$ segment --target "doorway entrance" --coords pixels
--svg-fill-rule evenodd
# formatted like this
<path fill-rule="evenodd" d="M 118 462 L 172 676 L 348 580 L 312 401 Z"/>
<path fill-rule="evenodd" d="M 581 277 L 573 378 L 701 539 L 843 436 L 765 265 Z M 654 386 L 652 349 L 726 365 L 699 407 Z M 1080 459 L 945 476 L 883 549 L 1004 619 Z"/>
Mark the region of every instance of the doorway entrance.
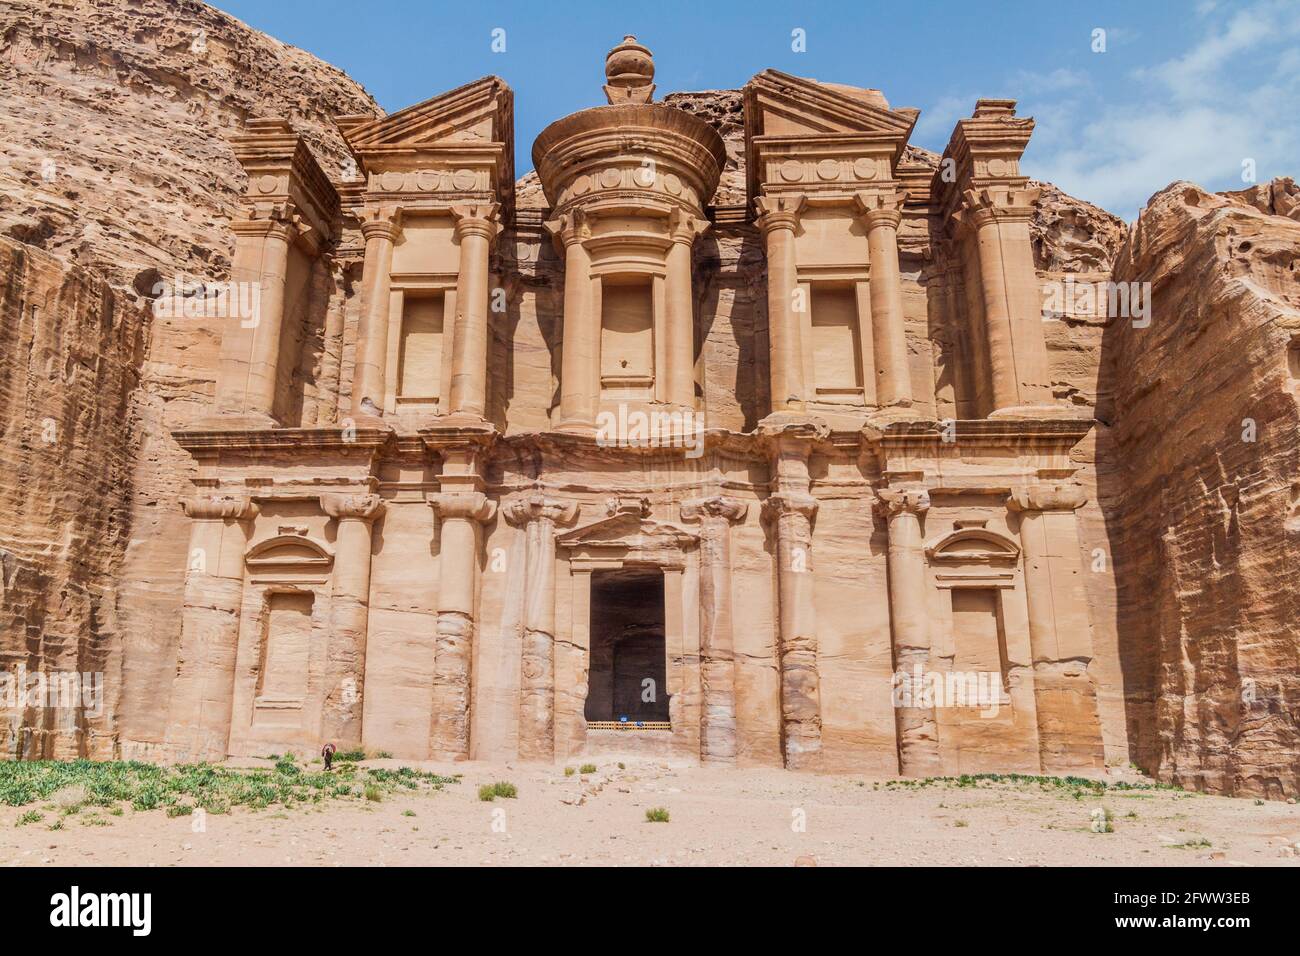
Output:
<path fill-rule="evenodd" d="M 590 722 L 668 722 L 669 702 L 666 684 L 665 597 L 663 573 L 657 569 L 629 568 L 592 572 L 590 618 L 591 651 L 585 717 Z"/>

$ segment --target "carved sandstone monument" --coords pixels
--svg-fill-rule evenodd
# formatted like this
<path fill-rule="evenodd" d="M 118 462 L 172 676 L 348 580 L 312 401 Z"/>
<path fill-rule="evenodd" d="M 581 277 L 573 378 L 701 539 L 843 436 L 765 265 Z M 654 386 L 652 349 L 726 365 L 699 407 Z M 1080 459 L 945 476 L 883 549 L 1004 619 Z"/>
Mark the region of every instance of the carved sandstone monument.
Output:
<path fill-rule="evenodd" d="M 22 445 L 36 480 L 56 489 L 96 561 L 71 577 L 88 597 L 52 641 L 39 615 L 60 604 L 46 578 L 73 560 L 8 534 L 2 665 L 52 671 L 84 660 L 110 675 L 104 713 L 53 714 L 33 707 L 8 720 L 5 752 L 13 756 L 119 755 L 212 760 L 337 743 L 410 758 L 559 761 L 604 750 L 637 750 L 709 763 L 908 776 L 989 771 L 1086 772 L 1131 760 L 1161 777 L 1211 791 L 1294 795 L 1299 780 L 1295 617 L 1280 605 L 1256 620 L 1242 576 L 1285 582 L 1297 499 L 1295 357 L 1295 274 L 1275 264 L 1299 249 L 1293 189 L 1215 198 L 1183 183 L 1155 201 L 1133 228 L 1025 176 L 1019 163 L 1034 126 L 1009 100 L 980 100 L 937 156 L 907 143 L 919 111 L 891 106 L 882 93 L 764 70 L 739 90 L 656 98 L 652 53 L 629 35 L 605 59 L 604 104 L 557 119 L 532 144 L 535 172 L 515 181 L 512 91 L 489 76 L 387 116 L 336 73 L 297 103 L 273 100 L 204 127 L 203 138 L 233 170 L 209 200 L 229 224 L 173 244 L 189 224 L 158 225 L 160 252 L 114 245 L 113 261 L 63 279 L 66 314 L 109 329 L 148 345 L 101 345 L 120 410 L 84 424 L 64 456 L 107 500 L 75 502 L 39 449 Z M 1250 382 L 1275 430 L 1240 448 L 1202 422 L 1185 437 L 1163 375 L 1203 286 L 1258 338 L 1251 359 L 1219 359 L 1220 379 Z M 51 332 L 28 312 L 41 273 L 63 268 L 31 240 L 69 257 L 58 223 L 8 225 L 6 290 L 7 354 Z M 1156 280 L 1156 333 L 1072 307 L 1044 310 L 1045 283 Z M 256 64 L 263 38 L 198 4 L 211 42 Z M 166 280 L 187 269 L 209 280 L 200 316 L 187 318 Z M 11 63 L 42 37 L 20 18 L 6 35 Z M 1265 283 L 1238 281 L 1253 266 L 1246 234 L 1270 250 Z M 1272 502 L 1248 545 L 1238 522 L 1249 501 Z M 1203 546 L 1191 494 L 1218 500 Z M 1207 574 L 1206 547 L 1213 547 L 1212 592 L 1191 598 L 1186 576 Z M 57 521 L 14 500 L 12 511 L 37 530 Z M 1188 658 L 1188 628 L 1219 652 Z M 1203 391 L 1229 421 L 1249 415 Z M 40 427 L 33 409 L 6 434 Z"/>

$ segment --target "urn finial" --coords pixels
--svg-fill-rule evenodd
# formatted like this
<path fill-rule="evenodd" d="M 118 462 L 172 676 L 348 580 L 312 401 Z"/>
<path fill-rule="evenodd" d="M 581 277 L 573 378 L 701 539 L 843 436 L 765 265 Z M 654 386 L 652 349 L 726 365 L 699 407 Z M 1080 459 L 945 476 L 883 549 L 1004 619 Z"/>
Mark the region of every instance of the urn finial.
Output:
<path fill-rule="evenodd" d="M 638 43 L 634 35 L 628 34 L 620 44 L 612 49 L 606 57 L 605 72 L 607 81 L 604 90 L 609 104 L 616 105 L 651 102 L 655 88 L 653 81 L 655 71 L 653 57 L 649 49 Z"/>

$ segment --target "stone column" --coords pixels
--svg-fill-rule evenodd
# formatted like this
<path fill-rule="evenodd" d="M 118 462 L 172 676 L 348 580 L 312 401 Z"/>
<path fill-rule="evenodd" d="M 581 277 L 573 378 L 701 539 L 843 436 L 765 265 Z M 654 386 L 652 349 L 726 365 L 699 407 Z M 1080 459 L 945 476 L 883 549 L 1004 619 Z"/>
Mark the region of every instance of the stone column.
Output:
<path fill-rule="evenodd" d="M 963 196 L 962 222 L 972 229 L 978 252 L 981 291 L 992 392 L 993 411 L 1046 404 L 1050 397 L 1045 343 L 1041 318 L 1041 304 L 1032 254 L 1029 226 L 1038 189 L 1002 191 L 970 189 Z"/>
<path fill-rule="evenodd" d="M 775 412 L 801 409 L 806 399 L 801 331 L 802 313 L 795 311 L 795 293 L 798 287 L 798 276 L 795 253 L 795 233 L 806 198 L 802 195 L 761 196 L 755 201 L 759 213 L 758 224 L 764 235 L 768 268 L 768 319 L 770 354 L 771 409 Z"/>
<path fill-rule="evenodd" d="M 876 392 L 878 405 L 911 405 L 912 393 L 906 341 L 897 235 L 901 219 L 902 196 L 898 194 L 858 193 L 858 205 L 868 233 L 873 351 L 876 364 Z M 874 370 L 863 370 L 869 375 Z"/>
<path fill-rule="evenodd" d="M 456 298 L 456 322 L 453 341 L 452 376 L 450 390 L 450 413 L 482 420 L 486 413 L 488 341 L 489 255 L 491 242 L 498 231 L 496 202 L 451 207 L 455 222 L 455 234 L 460 246 L 459 268 Z"/>
<path fill-rule="evenodd" d="M 351 413 L 353 418 L 380 416 L 385 403 L 387 354 L 388 348 L 392 260 L 394 244 L 400 232 L 400 212 L 371 210 L 360 227 L 366 243 L 360 299 L 360 313 L 352 390 Z"/>
<path fill-rule="evenodd" d="M 720 495 L 681 503 L 682 520 L 700 523 L 700 602 L 702 626 L 701 643 L 701 671 L 703 686 L 703 711 L 701 723 L 701 761 L 735 764 L 736 758 L 736 716 L 730 525 L 745 518 L 748 505 L 736 499 Z"/>
<path fill-rule="evenodd" d="M 601 318 L 592 301 L 591 258 L 584 244 L 592 232 L 585 215 L 578 209 L 546 224 L 565 256 L 565 272 L 561 369 L 560 430 L 594 432 L 600 390 L 600 344 Z"/>
<path fill-rule="evenodd" d="M 320 496 L 320 504 L 325 513 L 338 521 L 330 603 L 330 626 L 326 654 L 325 698 L 322 715 L 322 742 L 334 742 L 341 751 L 361 746 L 366 647 L 367 643 L 373 521 L 383 513 L 385 503 L 378 495 L 362 493 L 332 493 Z"/>
<path fill-rule="evenodd" d="M 1095 683 L 1088 669 L 1093 657 L 1090 616 L 1082 582 L 1076 512 L 1086 501 L 1082 488 L 1074 483 L 1036 483 L 1014 490 L 1007 503 L 1010 510 L 1019 513 L 1031 653 L 1033 658 L 1034 690 L 1041 766 L 1045 772 L 1103 767 L 1104 756 L 1097 705 Z"/>
<path fill-rule="evenodd" d="M 173 758 L 182 761 L 214 761 L 226 758 L 230 729 L 244 577 L 244 555 L 250 532 L 249 522 L 258 514 L 259 507 L 247 497 L 217 494 L 205 494 L 183 499 L 181 505 L 192 520 L 188 563 L 181 614 L 181 637 L 166 733 L 166 745 Z"/>
<path fill-rule="evenodd" d="M 246 415 L 266 425 L 273 425 L 286 292 L 289 250 L 296 234 L 292 210 L 280 210 L 277 218 L 233 221 L 231 227 L 237 239 L 231 274 L 236 282 L 256 283 L 257 293 L 252 316 L 240 315 L 234 305 L 245 300 L 238 292 L 230 297 L 233 313 L 228 319 L 223 339 L 217 403 L 218 414 L 229 416 Z"/>
<path fill-rule="evenodd" d="M 520 688 L 519 754 L 522 759 L 552 761 L 555 755 L 555 530 L 557 524 L 568 525 L 576 519 L 579 509 L 578 502 L 549 498 L 539 492 L 512 499 L 503 506 L 502 512 L 507 521 L 524 529 L 526 536 L 523 633 Z"/>
<path fill-rule="evenodd" d="M 695 333 L 692 258 L 693 243 L 708 225 L 679 209 L 674 209 L 669 219 L 669 231 L 672 242 L 666 257 L 666 324 L 667 335 L 666 364 L 667 400 L 671 405 L 690 410 L 695 408 L 694 366 L 695 362 Z"/>
<path fill-rule="evenodd" d="M 879 490 L 879 507 L 888 521 L 888 547 L 887 552 L 889 607 L 894 661 L 894 699 L 900 773 L 909 776 L 935 775 L 940 769 L 935 718 L 932 706 L 925 706 L 921 699 L 930 666 L 930 642 L 921 519 L 930 505 L 928 493 L 919 487 Z"/>
<path fill-rule="evenodd" d="M 764 516 L 775 528 L 777 559 L 779 616 L 779 656 L 784 754 L 787 768 L 796 769 L 815 766 L 821 751 L 820 686 L 817 660 L 818 650 L 813 592 L 812 549 L 812 523 L 819 505 L 811 495 L 791 491 L 775 492 L 764 501 Z"/>
<path fill-rule="evenodd" d="M 433 696 L 434 723 L 431 750 L 434 759 L 469 759 L 469 733 L 470 671 L 475 630 L 476 598 L 480 525 L 493 517 L 497 505 L 480 492 L 456 492 L 431 495 L 428 502 L 440 518 L 440 588 L 435 641 L 435 666 Z"/>

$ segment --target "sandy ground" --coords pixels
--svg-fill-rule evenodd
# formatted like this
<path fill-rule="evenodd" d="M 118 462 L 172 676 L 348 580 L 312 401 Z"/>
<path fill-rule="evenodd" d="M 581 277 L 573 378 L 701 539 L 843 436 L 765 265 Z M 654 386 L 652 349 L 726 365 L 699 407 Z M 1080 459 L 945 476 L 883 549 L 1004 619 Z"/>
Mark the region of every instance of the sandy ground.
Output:
<path fill-rule="evenodd" d="M 63 830 L 48 829 L 59 814 L 46 810 L 43 823 L 16 826 L 21 809 L 0 806 L 0 865 L 260 865 L 791 865 L 797 863 L 823 865 L 1300 865 L 1300 848 L 1290 857 L 1284 847 L 1300 845 L 1300 806 L 1166 791 L 1111 791 L 1101 798 L 1034 786 L 997 784 L 976 789 L 939 784 L 906 789 L 856 777 L 802 775 L 773 770 L 733 770 L 681 767 L 639 758 L 597 758 L 597 774 L 565 776 L 562 767 L 410 764 L 464 778 L 440 792 L 393 796 L 380 803 L 332 801 L 315 808 L 235 812 L 206 818 L 206 830 L 195 832 L 193 819 L 127 809 L 121 817 L 88 809 L 63 818 Z M 517 784 L 519 798 L 480 802 L 478 785 L 501 779 Z M 1100 806 L 1112 811 L 1114 833 L 1092 832 L 1091 813 Z M 647 823 L 644 812 L 653 806 L 669 809 L 668 823 Z M 398 761 L 371 761 L 371 766 L 400 766 Z"/>

